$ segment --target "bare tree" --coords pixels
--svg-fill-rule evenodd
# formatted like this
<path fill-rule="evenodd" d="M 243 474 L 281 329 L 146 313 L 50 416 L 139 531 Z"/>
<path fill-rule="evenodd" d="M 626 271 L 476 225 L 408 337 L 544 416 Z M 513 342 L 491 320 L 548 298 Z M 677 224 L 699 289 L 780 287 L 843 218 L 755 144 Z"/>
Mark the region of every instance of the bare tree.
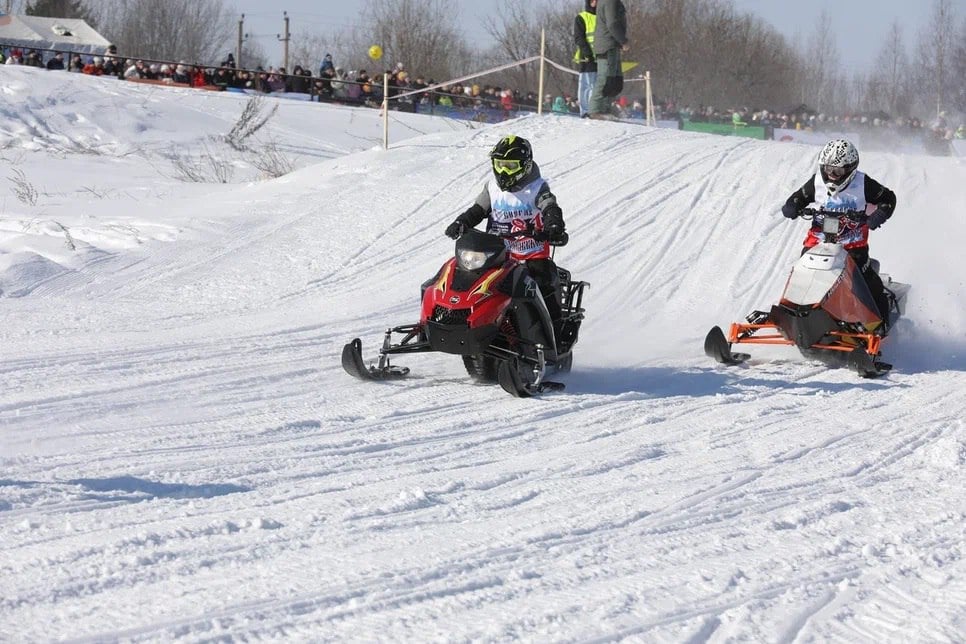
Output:
<path fill-rule="evenodd" d="M 25 5 L 24 10 L 25 15 L 60 18 L 81 19 L 86 21 L 96 27 L 95 21 L 92 17 L 89 10 L 84 4 L 83 0 L 33 0 Z"/>
<path fill-rule="evenodd" d="M 918 50 L 918 67 L 920 71 L 920 85 L 924 93 L 934 100 L 935 113 L 945 110 L 949 88 L 954 45 L 953 38 L 955 27 L 955 20 L 952 0 L 934 0 L 931 18 L 928 24 L 920 34 Z"/>
<path fill-rule="evenodd" d="M 4 2 L 0 2 L 0 9 L 14 15 L 23 13 L 27 3 L 27 0 L 7 0 Z"/>
<path fill-rule="evenodd" d="M 484 28 L 493 39 L 494 45 L 487 55 L 488 62 L 495 64 L 507 63 L 524 59 L 539 54 L 541 26 L 530 6 L 512 0 L 504 0 L 494 16 L 488 16 L 484 21 Z M 536 88 L 537 71 L 531 67 L 521 67 L 509 71 L 503 75 L 507 83 L 517 88 Z"/>
<path fill-rule="evenodd" d="M 957 39 L 957 44 L 953 51 L 952 78 L 955 84 L 952 90 L 952 96 L 951 100 L 953 107 L 959 111 L 962 115 L 966 115 L 966 17 L 964 17 L 961 23 L 961 27 Z M 961 119 L 960 123 L 964 123 Z"/>
<path fill-rule="evenodd" d="M 116 45 L 122 56 L 166 60 L 185 60 L 191 63 L 214 64 L 223 58 L 225 47 L 230 43 L 235 32 L 234 16 L 222 0 L 105 0 L 96 4 L 101 31 Z"/>
<path fill-rule="evenodd" d="M 441 78 L 452 77 L 466 60 L 469 49 L 464 40 L 457 6 L 449 0 L 367 0 L 362 13 L 362 28 L 356 30 L 345 44 L 354 52 L 366 52 L 371 44 L 379 44 L 383 51 L 382 65 L 387 68 L 401 62 L 407 69 Z"/>
<path fill-rule="evenodd" d="M 870 100 L 868 102 L 884 109 L 891 115 L 908 114 L 911 107 L 909 103 L 910 93 L 908 87 L 909 66 L 904 44 L 901 24 L 896 20 L 892 24 L 883 46 L 875 60 L 874 69 L 869 79 L 868 91 Z"/>
<path fill-rule="evenodd" d="M 254 70 L 260 67 L 268 69 L 268 57 L 262 45 L 258 40 L 251 38 L 247 38 L 242 41 L 241 61 L 236 61 L 243 69 Z"/>
<path fill-rule="evenodd" d="M 540 54 L 541 31 L 546 32 L 546 56 L 560 64 L 568 64 L 574 53 L 572 32 L 576 11 L 571 7 L 560 7 L 558 3 L 544 3 L 540 5 L 507 0 L 503 0 L 495 15 L 484 19 L 484 30 L 493 38 L 494 46 L 484 53 L 484 62 L 490 66 L 518 61 Z M 491 84 L 499 84 L 521 90 L 537 90 L 539 68 L 535 63 L 510 69 L 496 76 Z M 576 77 L 551 67 L 547 69 L 546 88 L 549 93 L 553 94 L 576 90 Z"/>
<path fill-rule="evenodd" d="M 688 86 L 689 68 L 688 56 L 698 44 L 698 34 L 703 31 L 703 26 L 689 19 L 696 6 L 692 0 L 651 0 L 642 12 L 631 12 L 628 17 L 628 32 L 638 34 L 631 44 L 632 52 L 641 55 L 654 71 L 655 78 L 660 78 L 660 95 L 678 102 L 691 93 Z M 702 102 L 713 100 L 710 96 Z"/>
<path fill-rule="evenodd" d="M 837 42 L 832 30 L 832 21 L 830 13 L 824 9 L 817 19 L 812 34 L 805 44 L 803 77 L 804 85 L 803 100 L 819 109 L 832 111 L 837 107 L 832 89 L 837 80 L 832 70 L 836 69 L 839 58 Z"/>
<path fill-rule="evenodd" d="M 293 66 L 300 66 L 317 72 L 325 53 L 332 53 L 332 44 L 329 38 L 322 34 L 316 34 L 304 32 L 296 32 L 293 36 L 290 45 L 290 60 Z M 341 61 L 341 58 L 336 58 Z"/>

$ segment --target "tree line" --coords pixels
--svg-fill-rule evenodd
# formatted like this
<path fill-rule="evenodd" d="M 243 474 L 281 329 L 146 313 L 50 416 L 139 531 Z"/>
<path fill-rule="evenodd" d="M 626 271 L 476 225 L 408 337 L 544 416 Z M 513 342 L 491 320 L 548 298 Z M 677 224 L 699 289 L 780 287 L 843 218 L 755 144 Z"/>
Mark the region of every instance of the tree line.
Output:
<path fill-rule="evenodd" d="M 878 42 L 879 52 L 872 70 L 854 72 L 839 63 L 840 55 L 829 13 L 823 12 L 796 43 L 756 16 L 737 10 L 730 0 L 626 0 L 631 51 L 625 59 L 641 63 L 629 76 L 644 70 L 651 71 L 656 97 L 680 105 L 782 110 L 803 103 L 818 111 L 838 114 L 883 112 L 892 117 L 934 117 L 939 111 L 966 114 L 966 17 L 953 0 L 930 0 L 928 21 L 917 34 L 907 34 L 898 20 Z M 537 55 L 542 29 L 546 34 L 547 57 L 567 65 L 573 57 L 572 27 L 583 0 L 505 0 L 483 26 L 490 40 L 483 44 L 468 40 L 458 8 L 449 0 L 363 0 L 354 26 L 331 33 L 294 29 L 290 46 L 290 62 L 315 69 L 325 53 L 331 53 L 343 68 L 376 70 L 404 61 L 409 72 L 440 81 Z M 215 64 L 234 48 L 238 12 L 227 0 L 19 0 L 27 14 L 85 18 L 116 45 L 122 56 Z M 537 66 L 530 64 L 480 79 L 478 83 L 531 91 L 537 89 Z M 547 92 L 574 93 L 576 77 L 548 67 Z M 269 66 L 263 49 L 257 42 L 245 41 L 243 67 Z M 386 55 L 380 62 L 366 57 L 370 44 L 379 43 Z M 627 84 L 627 92 L 636 93 L 635 85 Z"/>

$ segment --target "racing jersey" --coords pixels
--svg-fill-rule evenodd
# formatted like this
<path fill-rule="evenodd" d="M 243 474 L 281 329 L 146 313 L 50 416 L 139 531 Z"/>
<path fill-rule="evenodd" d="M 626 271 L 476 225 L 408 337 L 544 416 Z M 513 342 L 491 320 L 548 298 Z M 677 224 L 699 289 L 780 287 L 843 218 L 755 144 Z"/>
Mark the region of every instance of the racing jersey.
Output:
<path fill-rule="evenodd" d="M 816 173 L 812 178 L 789 198 L 787 203 L 792 203 L 801 209 L 812 202 L 820 209 L 835 211 L 856 211 L 868 213 L 873 207 L 879 207 L 891 214 L 896 204 L 896 197 L 893 192 L 862 172 L 857 171 L 848 185 L 834 195 L 830 195 L 820 173 Z M 839 238 L 847 250 L 868 247 L 869 228 L 865 222 L 860 223 L 846 220 Z M 824 217 L 817 215 L 812 221 L 812 225 L 804 241 L 804 247 L 810 248 L 825 240 L 822 230 Z"/>
<path fill-rule="evenodd" d="M 505 234 L 526 230 L 532 222 L 534 231 L 543 230 L 542 212 L 551 205 L 556 204 L 556 198 L 550 190 L 549 185 L 540 175 L 535 162 L 533 169 L 516 190 L 506 191 L 500 189 L 494 178 L 490 178 L 484 186 L 471 211 L 473 216 L 464 215 L 467 224 L 474 226 L 486 216 L 487 220 L 486 232 L 494 234 Z M 546 241 L 538 241 L 530 237 L 520 237 L 505 241 L 512 258 L 518 260 L 546 259 L 550 257 L 550 244 Z"/>

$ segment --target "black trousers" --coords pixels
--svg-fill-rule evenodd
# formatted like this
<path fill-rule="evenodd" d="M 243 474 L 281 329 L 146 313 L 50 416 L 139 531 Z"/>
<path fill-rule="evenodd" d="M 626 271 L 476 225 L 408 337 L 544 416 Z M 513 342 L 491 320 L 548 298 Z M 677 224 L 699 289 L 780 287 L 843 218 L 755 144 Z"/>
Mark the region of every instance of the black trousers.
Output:
<path fill-rule="evenodd" d="M 850 255 L 859 267 L 880 312 L 880 317 L 888 323 L 890 308 L 889 300 L 885 292 L 885 287 L 878 273 L 873 270 L 872 263 L 870 259 L 868 246 L 849 250 Z"/>
<path fill-rule="evenodd" d="M 559 277 L 555 263 L 550 258 L 530 260 L 526 262 L 529 274 L 537 283 L 545 302 L 552 321 L 558 321 L 562 315 L 562 311 L 560 303 L 560 286 Z"/>

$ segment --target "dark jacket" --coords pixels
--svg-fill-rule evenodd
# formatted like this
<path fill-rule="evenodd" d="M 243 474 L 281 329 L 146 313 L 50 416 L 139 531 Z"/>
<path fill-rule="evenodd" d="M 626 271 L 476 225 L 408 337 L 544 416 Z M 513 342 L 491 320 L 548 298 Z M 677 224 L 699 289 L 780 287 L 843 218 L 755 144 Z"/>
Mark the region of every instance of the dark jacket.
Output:
<path fill-rule="evenodd" d="M 574 45 L 577 47 L 579 72 L 583 73 L 590 72 L 596 72 L 597 68 L 596 63 L 596 59 L 592 47 L 588 42 L 587 35 L 587 27 L 583 15 L 579 14 L 575 17 L 573 32 Z M 584 12 L 596 14 L 596 8 L 590 6 L 592 0 L 586 0 Z"/>
<path fill-rule="evenodd" d="M 895 193 L 874 179 L 863 173 L 864 179 L 863 189 L 866 203 L 874 206 L 883 212 L 887 221 L 891 217 L 898 202 Z M 800 211 L 812 203 L 816 202 L 816 177 L 814 174 L 803 186 L 790 195 L 785 204 L 793 206 L 796 210 Z M 821 226 L 818 220 L 814 220 L 804 243 L 804 247 L 811 247 L 820 241 Z M 862 238 L 845 244 L 845 248 L 851 251 L 855 249 L 867 247 L 869 229 L 864 224 L 861 228 Z"/>
<path fill-rule="evenodd" d="M 597 15 L 597 23 L 595 35 L 594 52 L 597 56 L 605 55 L 609 50 L 622 48 L 627 42 L 626 8 L 621 0 L 598 0 L 596 15 Z"/>
<path fill-rule="evenodd" d="M 867 175 L 865 175 L 864 189 L 866 202 L 879 208 L 891 216 L 897 204 L 897 199 L 894 192 Z M 792 205 L 799 211 L 816 201 L 815 184 L 814 174 L 802 187 L 797 190 L 787 199 L 786 204 Z"/>

